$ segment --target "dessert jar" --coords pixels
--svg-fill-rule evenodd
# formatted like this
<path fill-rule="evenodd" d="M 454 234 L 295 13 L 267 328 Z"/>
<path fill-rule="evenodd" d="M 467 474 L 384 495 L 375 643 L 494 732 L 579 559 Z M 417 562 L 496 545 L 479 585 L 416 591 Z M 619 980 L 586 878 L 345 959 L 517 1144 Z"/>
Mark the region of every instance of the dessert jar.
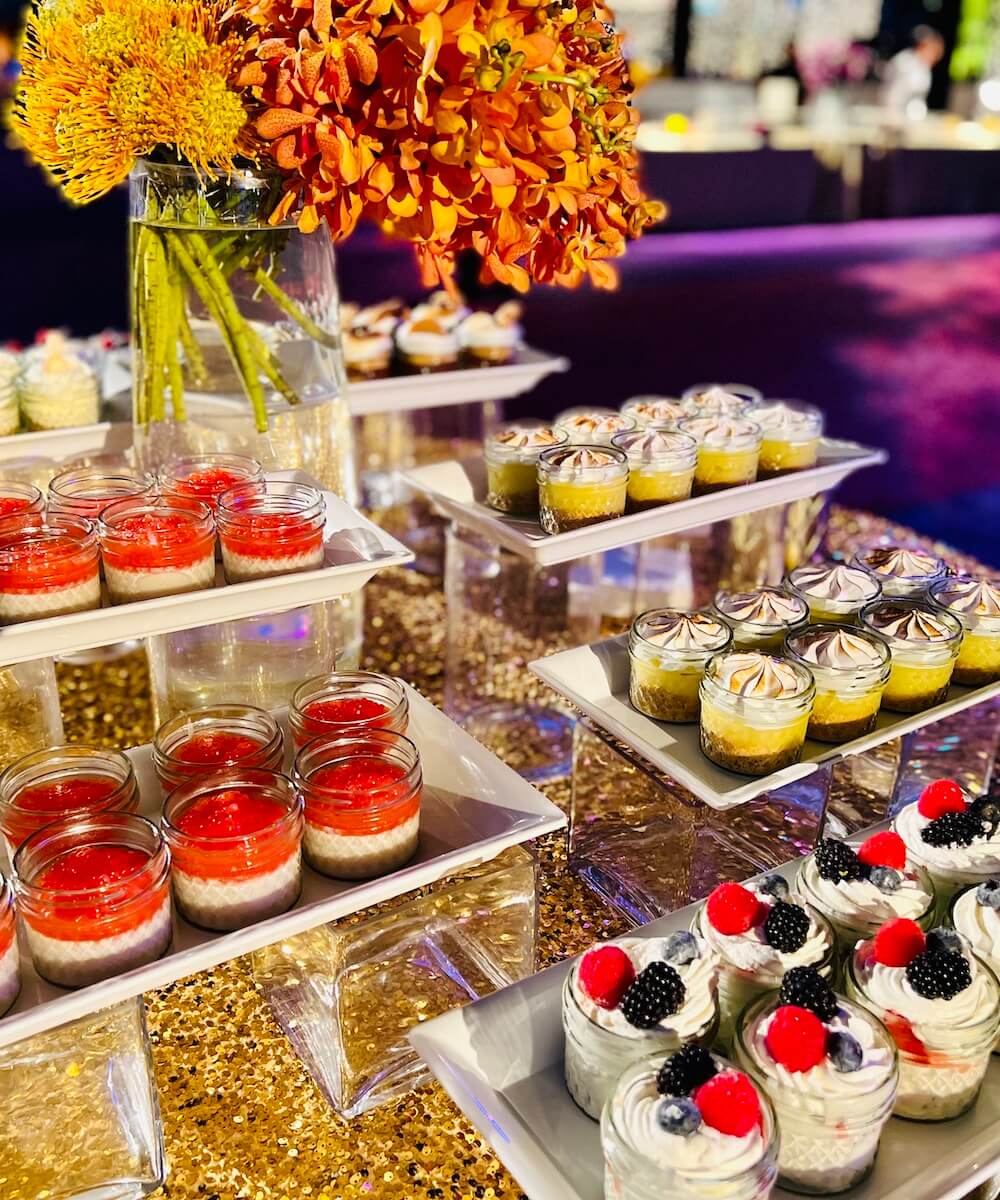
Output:
<path fill-rule="evenodd" d="M 890 652 L 887 644 L 873 633 L 833 624 L 814 624 L 786 637 L 785 647 L 788 658 L 806 667 L 813 676 L 816 690 L 806 735 L 815 740 L 830 743 L 841 743 L 863 735 L 873 728 L 881 702 L 882 694 L 890 674 Z"/>
<path fill-rule="evenodd" d="M 483 311 L 475 312 L 464 319 L 458 329 L 460 342 L 466 359 L 471 365 L 480 366 L 501 365 L 511 361 L 523 343 L 523 331 L 521 327 L 522 305 L 516 301 L 509 301 L 502 304 L 492 313 Z"/>
<path fill-rule="evenodd" d="M 918 549 L 895 545 L 883 546 L 873 546 L 857 551 L 852 558 L 851 563 L 875 574 L 882 585 L 883 598 L 924 598 L 932 584 L 944 578 L 948 572 L 948 563 L 934 555 Z"/>
<path fill-rule="evenodd" d="M 573 964 L 562 989 L 562 1023 L 564 1035 L 564 1078 L 570 1095 L 581 1110 L 597 1121 L 623 1068 L 651 1053 L 668 1054 L 690 1044 L 711 1045 L 718 1026 L 717 984 L 718 958 L 703 941 L 686 932 L 667 938 L 622 938 L 595 946 Z M 588 972 L 590 963 L 601 959 L 600 990 L 596 990 Z M 660 1005 L 651 1008 L 645 992 L 654 987 Z"/>
<path fill-rule="evenodd" d="M 0 1018 L 8 1011 L 16 1000 L 20 990 L 20 965 L 13 889 L 7 881 L 0 875 Z"/>
<path fill-rule="evenodd" d="M 251 767 L 274 771 L 280 769 L 284 751 L 284 741 L 281 731 L 272 715 L 258 707 L 242 704 L 219 704 L 186 711 L 160 725 L 152 742 L 152 763 L 165 794 L 188 781 L 225 768 Z"/>
<path fill-rule="evenodd" d="M 693 438 L 681 432 L 649 427 L 613 435 L 612 445 L 624 451 L 627 457 L 629 470 L 626 507 L 627 512 L 634 512 L 687 499 L 691 494 L 697 457 L 697 446 Z"/>
<path fill-rule="evenodd" d="M 861 628 L 880 637 L 888 644 L 891 655 L 891 671 L 882 696 L 882 707 L 897 712 L 920 712 L 946 699 L 962 639 L 963 629 L 956 618 L 943 610 L 915 601 L 889 599 L 877 601 L 861 610 L 860 618 Z"/>
<path fill-rule="evenodd" d="M 370 730 L 362 736 L 315 740 L 296 755 L 293 776 L 305 803 L 304 849 L 308 863 L 323 874 L 342 879 L 373 878 L 398 869 L 416 854 L 419 838 L 420 809 L 423 786 L 420 759 L 416 746 L 405 736 L 388 730 Z"/>
<path fill-rule="evenodd" d="M 8 624 L 100 608 L 101 595 L 99 546 L 97 535 L 90 522 L 56 517 L 40 527 L 23 532 L 0 545 L 0 621 Z"/>
<path fill-rule="evenodd" d="M 968 686 L 981 686 L 1000 679 L 1000 580 L 959 576 L 946 578 L 931 585 L 929 592 L 931 603 L 943 609 L 959 621 L 963 630 L 963 637 L 953 675 L 954 682 Z"/>
<path fill-rule="evenodd" d="M 208 505 L 215 512 L 219 495 L 237 486 L 252 484 L 261 485 L 265 479 L 261 464 L 249 456 L 229 453 L 207 453 L 174 459 L 159 472 L 159 483 L 162 493 L 169 497 L 178 496 Z"/>
<path fill-rule="evenodd" d="M 373 728 L 406 735 L 408 725 L 409 705 L 405 689 L 399 680 L 379 673 L 363 671 L 342 671 L 317 676 L 302 682 L 293 694 L 289 706 L 289 726 L 297 750 L 317 739 L 360 738 Z"/>
<path fill-rule="evenodd" d="M 87 986 L 157 960 L 166 950 L 171 938 L 170 855 L 159 829 L 146 819 L 133 814 L 104 812 L 59 821 L 42 827 L 21 844 L 13 859 L 13 883 L 35 968 L 48 982 L 67 987 Z"/>
<path fill-rule="evenodd" d="M 813 406 L 796 401 L 769 401 L 748 410 L 747 415 L 762 427 L 763 433 L 758 466 L 759 478 L 769 478 L 815 466 L 824 423 L 822 412 Z"/>
<path fill-rule="evenodd" d="M 325 505 L 322 493 L 311 486 L 281 481 L 269 481 L 263 485 L 246 485 L 226 491 L 218 499 L 216 517 L 226 578 L 232 583 L 322 568 L 324 561 Z"/>
<path fill-rule="evenodd" d="M 297 900 L 301 887 L 302 800 L 289 778 L 275 771 L 239 766 L 196 777 L 174 789 L 164 803 L 162 829 L 173 859 L 172 879 L 177 909 L 191 923 L 210 930 L 235 930 L 287 911 Z"/>
<path fill-rule="evenodd" d="M 728 625 L 710 613 L 701 611 L 687 612 L 670 609 L 654 609 L 640 614 L 631 625 L 628 644 L 630 671 L 629 699 L 634 708 L 652 718 L 670 722 L 693 722 L 698 720 L 700 710 L 699 689 L 707 663 L 714 654 L 725 651 L 731 643 L 732 633 Z"/>
<path fill-rule="evenodd" d="M 12 853 L 24 840 L 41 827 L 53 821 L 84 817 L 105 811 L 137 812 L 139 802 L 139 790 L 132 764 L 126 755 L 110 749 L 77 745 L 62 745 L 31 752 L 18 759 L 0 774 L 0 828 Z"/>
<path fill-rule="evenodd" d="M 566 434 L 570 444 L 574 445 L 611 446 L 614 435 L 636 429 L 636 422 L 634 417 L 609 408 L 597 407 L 576 407 L 561 412 L 554 421 L 554 427 Z"/>
<path fill-rule="evenodd" d="M 625 453 L 617 448 L 580 445 L 565 445 L 543 451 L 539 457 L 537 471 L 541 528 L 548 534 L 558 534 L 624 515 L 629 471 Z"/>
<path fill-rule="evenodd" d="M 934 789 L 946 781 L 937 781 L 927 787 L 917 800 L 905 805 L 893 819 L 893 829 L 902 839 L 914 862 L 924 867 L 932 878 L 942 912 L 955 891 L 970 885 L 985 883 L 1000 876 L 1000 829 L 988 813 L 989 798 L 968 801 L 954 784 L 954 793 L 958 798 L 942 809 L 931 797 Z"/>
<path fill-rule="evenodd" d="M 39 488 L 33 485 L 10 480 L 0 480 L 0 543 L 27 532 L 41 528 L 43 524 L 46 507 L 45 498 Z"/>
<path fill-rule="evenodd" d="M 993 878 L 983 883 L 962 889 L 953 896 L 948 911 L 949 922 L 968 942 L 972 949 L 996 974 L 1000 974 L 1000 878 Z"/>
<path fill-rule="evenodd" d="M 105 508 L 98 523 L 105 580 L 112 603 L 118 604 L 179 594 L 212 587 L 215 581 L 215 525 L 210 507 L 198 501 L 177 497 L 149 502 L 141 499 L 120 501 Z"/>
<path fill-rule="evenodd" d="M 693 437 L 698 445 L 697 462 L 694 481 L 694 493 L 698 495 L 753 482 L 757 478 L 758 458 L 762 435 L 761 427 L 746 417 L 721 415 L 687 418 L 678 425 L 679 430 Z"/>
<path fill-rule="evenodd" d="M 639 395 L 631 398 L 622 405 L 621 412 L 635 420 L 637 428 L 642 429 L 650 427 L 665 428 L 673 428 L 681 420 L 690 415 L 680 400 L 676 398 L 656 395 Z"/>
<path fill-rule="evenodd" d="M 401 300 L 393 299 L 363 309 L 346 305 L 341 305 L 341 338 L 348 378 L 355 381 L 383 378 L 390 373 L 395 345 L 394 335 L 401 320 L 407 316 L 407 311 Z"/>
<path fill-rule="evenodd" d="M 20 425 L 20 412 L 17 391 L 17 383 L 20 372 L 20 363 L 17 355 L 0 350 L 0 436 L 8 436 L 18 432 Z"/>
<path fill-rule="evenodd" d="M 396 329 L 395 336 L 396 347 L 403 363 L 410 371 L 418 373 L 429 373 L 452 369 L 458 366 L 461 346 L 456 326 L 437 315 L 420 315 L 415 309 L 409 319 L 403 320 Z"/>
<path fill-rule="evenodd" d="M 775 1112 L 781 1136 L 778 1158 L 779 1185 L 806 1195 L 834 1195 L 860 1184 L 874 1168 L 882 1132 L 892 1113 L 900 1078 L 896 1046 L 883 1024 L 866 1008 L 835 996 L 822 1019 L 810 1010 L 783 1003 L 781 995 L 773 992 L 753 1001 L 739 1018 L 734 1051 L 736 1062 L 769 1098 Z M 797 1023 L 825 1035 L 826 1052 L 821 1046 L 809 1057 L 800 1058 L 802 1047 L 791 1047 L 790 1065 L 780 1060 L 786 1052 L 780 1041 L 770 1042 L 769 1034 L 785 1021 L 794 1029 Z M 849 1058 L 837 1048 L 845 1040 L 850 1047 Z"/>
<path fill-rule="evenodd" d="M 48 509 L 50 516 L 63 516 L 96 522 L 105 508 L 115 502 L 123 500 L 153 499 L 156 491 L 156 481 L 152 475 L 125 469 L 108 470 L 98 467 L 72 467 L 60 472 L 53 477 L 48 486 Z"/>
<path fill-rule="evenodd" d="M 1000 1027 L 1000 989 L 995 975 L 983 961 L 965 948 L 954 956 L 966 961 L 968 984 L 949 998 L 929 999 L 919 993 L 911 980 L 912 959 L 905 966 L 886 965 L 875 958 L 880 935 L 860 943 L 845 962 L 846 995 L 871 1011 L 882 1021 L 896 1042 L 899 1054 L 900 1078 L 894 1114 L 916 1121 L 942 1121 L 961 1115 L 976 1103 Z"/>
<path fill-rule="evenodd" d="M 701 712 L 700 739 L 703 753 L 716 764 L 737 773 L 754 776 L 766 775 L 798 761 L 802 750 L 816 688 L 810 672 L 789 659 L 754 651 L 731 651 L 710 659 L 700 687 Z"/>
<path fill-rule="evenodd" d="M 831 561 L 804 564 L 794 569 L 785 577 L 784 584 L 786 589 L 807 603 L 811 621 L 819 623 L 856 624 L 861 608 L 880 598 L 882 590 L 881 584 L 875 575 L 863 568 Z"/>
<path fill-rule="evenodd" d="M 26 363 L 19 380 L 19 398 L 24 427 L 29 430 L 52 430 L 94 424 L 99 420 L 100 395 L 97 377 L 91 366 L 75 354 L 63 334 L 53 332 L 48 335 L 43 345 L 26 357 Z"/>
<path fill-rule="evenodd" d="M 487 481 L 487 504 L 499 511 L 517 515 L 537 515 L 539 506 L 538 489 L 538 459 L 543 450 L 567 443 L 566 434 L 550 427 L 539 421 L 522 421 L 507 426 L 486 437 L 484 447 Z"/>
<path fill-rule="evenodd" d="M 807 605 L 799 598 L 781 588 L 773 587 L 763 587 L 743 592 L 719 591 L 713 602 L 713 610 L 733 628 L 733 648 L 759 650 L 778 654 L 782 653 L 786 636 L 804 628 L 809 618 Z"/>
<path fill-rule="evenodd" d="M 691 386 L 682 393 L 681 401 L 690 416 L 739 416 L 745 413 L 748 408 L 763 403 L 763 393 L 749 385 L 730 383 L 725 384 L 713 383 L 699 383 Z"/>
<path fill-rule="evenodd" d="M 699 1086 L 687 1106 L 686 1123 L 698 1122 L 693 1132 L 673 1133 L 664 1128 L 661 1107 L 679 1098 L 662 1096 L 657 1089 L 663 1066 L 663 1054 L 649 1055 L 627 1067 L 618 1080 L 601 1116 L 601 1140 L 605 1169 L 604 1200 L 664 1200 L 668 1197 L 683 1200 L 764 1200 L 771 1195 L 777 1176 L 778 1132 L 774 1112 L 766 1096 L 721 1056 L 710 1056 L 716 1075 L 727 1090 L 743 1080 L 745 1089 L 756 1094 L 758 1118 L 748 1129 L 720 1129 L 709 1122 L 727 1124 L 732 1114 L 713 1114 Z M 700 1096 L 706 1112 L 692 1119 Z M 742 1106 L 748 1102 L 741 1093 Z"/>

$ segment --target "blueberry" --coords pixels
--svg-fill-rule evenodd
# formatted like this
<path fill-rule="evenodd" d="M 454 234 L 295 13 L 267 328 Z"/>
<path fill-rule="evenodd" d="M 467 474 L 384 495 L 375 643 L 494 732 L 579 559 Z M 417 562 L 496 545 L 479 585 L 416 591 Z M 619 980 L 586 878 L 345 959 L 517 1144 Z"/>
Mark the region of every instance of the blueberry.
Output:
<path fill-rule="evenodd" d="M 759 880 L 756 886 L 760 893 L 779 899 L 787 897 L 789 893 L 789 886 L 787 882 L 782 876 L 775 874 L 768 874 Z"/>
<path fill-rule="evenodd" d="M 991 879 L 979 885 L 976 891 L 976 899 L 979 905 L 993 909 L 1000 910 L 1000 881 Z"/>
<path fill-rule="evenodd" d="M 902 877 L 897 870 L 887 867 L 878 866 L 871 868 L 869 879 L 879 890 L 885 893 L 891 893 L 897 891 L 902 883 Z"/>
<path fill-rule="evenodd" d="M 844 1073 L 852 1073 L 862 1066 L 863 1054 L 860 1043 L 849 1033 L 835 1031 L 829 1033 L 827 1039 L 826 1052 L 838 1071 Z"/>
<path fill-rule="evenodd" d="M 693 1100 L 688 1097 L 665 1097 L 661 1102 L 657 1111 L 658 1122 L 663 1129 L 672 1134 L 686 1137 L 695 1133 L 702 1123 L 701 1113 Z"/>
<path fill-rule="evenodd" d="M 947 928 L 939 928 L 929 931 L 926 940 L 926 950 L 937 950 L 948 953 L 962 954 L 966 949 L 964 939 L 955 930 Z"/>
<path fill-rule="evenodd" d="M 690 931 L 680 930 L 671 934 L 667 940 L 664 952 L 664 957 L 666 961 L 675 965 L 686 965 L 699 957 L 698 941 Z"/>
<path fill-rule="evenodd" d="M 988 834 L 994 833 L 1000 825 L 1000 805 L 985 796 L 974 802 L 973 811 L 982 824 L 984 832 Z"/>

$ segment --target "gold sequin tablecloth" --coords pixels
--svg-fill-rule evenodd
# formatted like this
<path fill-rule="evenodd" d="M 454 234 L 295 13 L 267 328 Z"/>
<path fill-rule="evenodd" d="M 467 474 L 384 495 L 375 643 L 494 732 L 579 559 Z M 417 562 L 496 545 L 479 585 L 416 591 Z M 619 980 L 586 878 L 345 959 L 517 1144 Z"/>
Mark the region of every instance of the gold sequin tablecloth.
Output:
<path fill-rule="evenodd" d="M 365 1200 L 398 1197 L 456 1200 L 522 1196 L 521 1191 L 482 1139 L 437 1086 L 427 1087 L 348 1123 L 334 1114 L 302 1066 L 254 988 L 247 964 L 237 961 L 146 996 L 170 1175 L 157 1200 Z M 444 599 L 438 584 L 413 573 L 394 571 L 371 582 L 367 591 L 366 666 L 403 676 L 433 700 L 441 701 Z M 59 666 L 66 731 L 71 740 L 126 746 L 147 742 L 153 734 L 145 659 L 136 654 L 102 667 Z M 539 922 L 539 968 L 581 950 L 598 937 L 622 933 L 625 923 L 566 869 L 566 834 L 558 833 L 533 844 L 540 863 Z M 834 510 L 829 537 L 833 549 L 874 537 L 888 528 L 884 522 L 845 510 Z M 554 801 L 568 804 L 568 781 L 546 789 Z M 974 563 L 949 555 L 962 566 L 974 568 Z"/>

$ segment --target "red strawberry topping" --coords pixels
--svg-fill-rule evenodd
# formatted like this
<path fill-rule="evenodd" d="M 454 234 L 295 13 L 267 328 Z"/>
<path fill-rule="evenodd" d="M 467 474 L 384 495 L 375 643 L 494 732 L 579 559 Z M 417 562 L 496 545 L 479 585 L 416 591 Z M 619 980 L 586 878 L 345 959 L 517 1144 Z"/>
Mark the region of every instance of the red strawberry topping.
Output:
<path fill-rule="evenodd" d="M 729 936 L 745 933 L 762 919 L 766 908 L 750 890 L 737 883 L 724 883 L 717 886 L 709 896 L 707 902 L 707 916 L 712 927 L 722 934 Z"/>
<path fill-rule="evenodd" d="M 961 788 L 954 780 L 942 779 L 931 783 L 924 788 L 917 802 L 918 812 L 929 820 L 934 820 L 949 812 L 963 812 L 968 807 Z"/>
<path fill-rule="evenodd" d="M 893 1012 L 887 1012 L 883 1018 L 886 1027 L 896 1043 L 899 1050 L 924 1063 L 930 1063 L 930 1058 L 925 1045 L 917 1036 L 911 1024 L 905 1017 Z"/>
<path fill-rule="evenodd" d="M 926 948 L 926 938 L 918 924 L 911 919 L 903 918 L 896 918 L 886 923 L 875 935 L 873 949 L 876 962 L 891 967 L 905 967 Z"/>
<path fill-rule="evenodd" d="M 794 1005 L 783 1005 L 776 1010 L 765 1036 L 765 1043 L 773 1059 L 788 1070 L 795 1073 L 810 1070 L 825 1058 L 827 1035 L 823 1022 L 810 1010 Z"/>
<path fill-rule="evenodd" d="M 756 1090 L 748 1077 L 740 1071 L 727 1070 L 717 1074 L 695 1090 L 692 1097 L 701 1113 L 704 1124 L 728 1135 L 743 1137 L 762 1122 L 761 1108 Z"/>
<path fill-rule="evenodd" d="M 588 951 L 581 960 L 578 970 L 579 983 L 586 995 L 601 1008 L 611 1010 L 617 1008 L 625 993 L 636 977 L 634 968 L 627 954 L 616 945 L 605 945 Z"/>
<path fill-rule="evenodd" d="M 858 858 L 868 866 L 880 866 L 904 871 L 906 865 L 906 844 L 899 835 L 890 831 L 883 831 L 870 836 L 858 849 Z"/>

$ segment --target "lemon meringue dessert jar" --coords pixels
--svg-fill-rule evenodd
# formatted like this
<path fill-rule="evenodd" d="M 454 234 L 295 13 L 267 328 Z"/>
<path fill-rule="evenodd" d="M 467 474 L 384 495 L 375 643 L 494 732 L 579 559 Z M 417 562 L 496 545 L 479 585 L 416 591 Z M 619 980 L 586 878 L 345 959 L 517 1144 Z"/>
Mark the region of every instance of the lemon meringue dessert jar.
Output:
<path fill-rule="evenodd" d="M 549 427 L 542 422 L 525 420 L 504 427 L 487 437 L 484 446 L 487 481 L 487 503 L 499 511 L 516 515 L 533 515 L 538 513 L 538 459 L 541 451 L 567 443 L 566 435 Z"/>
<path fill-rule="evenodd" d="M 897 712 L 919 712 L 943 701 L 946 697 L 961 643 L 963 631 L 959 621 L 948 612 L 915 601 L 891 599 L 878 601 L 862 609 L 860 616 L 862 628 L 879 636 L 888 643 L 891 654 L 891 672 L 882 697 L 882 707 Z"/>
<path fill-rule="evenodd" d="M 946 578 L 932 585 L 930 592 L 931 602 L 958 620 L 963 630 L 963 637 L 953 675 L 955 683 L 971 686 L 981 686 L 1000 679 L 1000 580 L 959 576 Z"/>
<path fill-rule="evenodd" d="M 881 584 L 883 597 L 923 598 L 931 586 L 947 575 L 948 567 L 944 560 L 924 551 L 903 546 L 872 546 L 856 552 L 852 559 L 852 564 L 864 568 L 877 576 Z"/>
<path fill-rule="evenodd" d="M 693 438 L 682 432 L 649 427 L 613 435 L 612 445 L 625 452 L 628 462 L 627 511 L 633 512 L 687 499 L 691 494 L 697 457 L 697 446 Z"/>
<path fill-rule="evenodd" d="M 738 649 L 754 649 L 776 653 L 782 652 L 786 636 L 804 627 L 809 620 L 809 609 L 804 601 L 781 588 L 764 587 L 745 592 L 718 592 L 712 607 L 733 629 L 733 646 Z"/>
<path fill-rule="evenodd" d="M 630 702 L 637 710 L 654 719 L 676 723 L 697 722 L 700 710 L 699 689 L 708 662 L 712 655 L 727 650 L 733 637 L 729 626 L 710 613 L 698 611 L 691 612 L 669 609 L 648 610 L 634 620 L 629 634 Z"/>
<path fill-rule="evenodd" d="M 679 423 L 679 430 L 693 437 L 699 446 L 694 482 L 694 493 L 702 494 L 753 482 L 757 476 L 759 452 L 762 438 L 761 426 L 745 417 L 720 415 L 689 418 Z"/>
<path fill-rule="evenodd" d="M 882 586 L 876 575 L 861 567 L 831 561 L 802 564 L 790 572 L 783 581 L 787 590 L 804 600 L 808 606 L 811 621 L 821 623 L 856 623 L 861 609 L 881 596 Z"/>
<path fill-rule="evenodd" d="M 769 401 L 748 410 L 747 416 L 761 426 L 763 434 L 759 457 L 758 472 L 760 478 L 770 478 L 786 473 L 816 466 L 820 441 L 823 431 L 823 413 L 813 406 L 795 401 Z"/>
<path fill-rule="evenodd" d="M 561 445 L 543 451 L 538 458 L 537 475 L 541 526 L 546 533 L 558 534 L 624 515 L 629 469 L 625 453 L 618 448 L 586 445 Z"/>
<path fill-rule="evenodd" d="M 559 414 L 554 422 L 554 427 L 566 433 L 570 443 L 577 445 L 589 445 L 610 446 L 613 435 L 637 428 L 635 417 L 609 408 L 595 407 L 577 407 L 566 410 Z"/>
<path fill-rule="evenodd" d="M 708 664 L 700 689 L 701 710 L 700 725 L 701 748 L 706 757 L 725 769 L 749 776 L 763 776 L 797 762 L 801 754 L 816 689 L 811 673 L 800 664 L 786 658 L 757 651 L 733 651 L 714 656 Z"/>
<path fill-rule="evenodd" d="M 621 412 L 635 421 L 638 428 L 643 429 L 651 426 L 660 427 L 675 427 L 678 422 L 691 414 L 680 400 L 672 397 L 653 395 L 642 395 L 632 397 L 622 405 Z"/>
<path fill-rule="evenodd" d="M 834 624 L 815 624 L 787 637 L 786 652 L 791 659 L 807 668 L 813 675 L 816 692 L 807 732 L 810 738 L 829 743 L 841 743 L 863 735 L 874 726 L 891 668 L 890 653 L 887 642 L 873 633 Z"/>

